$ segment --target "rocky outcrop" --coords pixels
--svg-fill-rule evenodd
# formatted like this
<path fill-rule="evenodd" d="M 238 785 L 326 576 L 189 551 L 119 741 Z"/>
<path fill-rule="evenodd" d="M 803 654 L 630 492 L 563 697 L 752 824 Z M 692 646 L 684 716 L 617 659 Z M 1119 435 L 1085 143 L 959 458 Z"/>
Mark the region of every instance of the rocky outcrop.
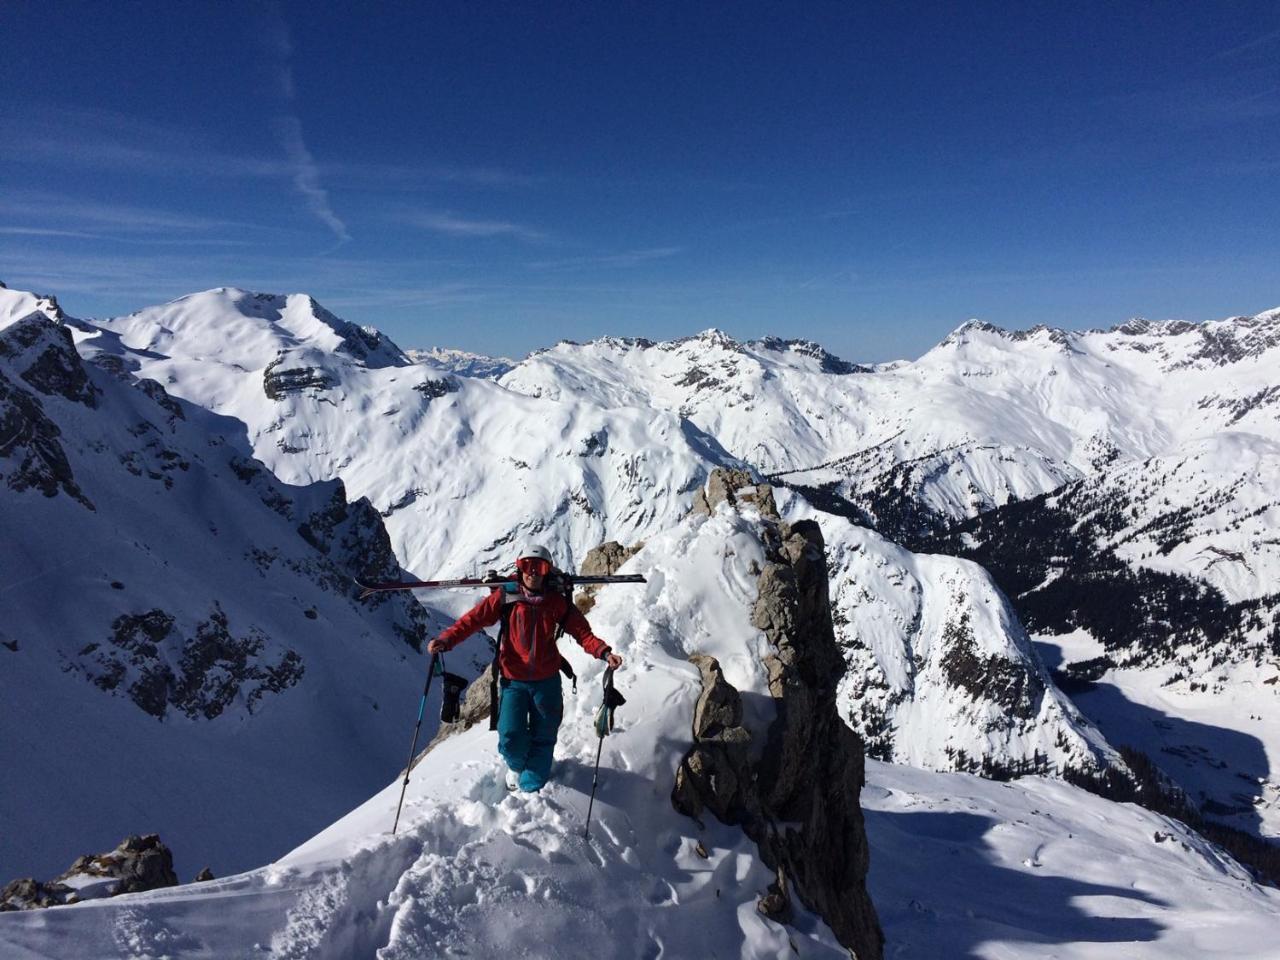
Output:
<path fill-rule="evenodd" d="M 77 665 L 104 691 L 120 691 L 146 713 L 163 720 L 172 708 L 192 719 L 215 719 L 240 698 L 250 714 L 265 695 L 279 693 L 297 684 L 305 672 L 301 656 L 291 648 L 277 654 L 266 634 L 250 625 L 241 637 L 233 634 L 226 614 L 217 605 L 207 618 L 197 622 L 190 636 L 184 636 L 174 616 L 160 609 L 116 617 L 106 643 L 90 643 L 78 652 Z"/>
<path fill-rule="evenodd" d="M 762 744 L 753 744 L 751 733 L 743 726 L 741 698 L 713 658 L 697 655 L 691 658 L 701 671 L 702 689 L 693 716 L 694 743 L 678 769 L 671 800 L 676 809 L 698 820 L 707 810 L 724 823 L 739 824 L 758 845 L 762 859 L 776 872 L 776 880 L 757 906 L 764 915 L 784 923 L 791 916 L 791 892 L 826 921 L 842 944 L 861 960 L 882 957 L 883 936 L 865 884 L 868 862 L 868 846 L 858 799 L 864 776 L 863 748 L 858 736 L 842 722 L 836 707 L 836 688 L 844 669 L 831 622 L 823 538 L 818 524 L 808 520 L 791 525 L 769 520 L 764 535 L 769 560 L 760 573 L 752 623 L 766 634 L 770 652 L 764 657 L 776 713 Z M 725 500 L 773 506 L 768 487 L 744 490 L 743 478 L 728 471 L 715 471 L 702 501 L 710 511 Z"/>
<path fill-rule="evenodd" d="M 35 313 L 5 328 L 0 337 L 0 358 L 4 358 L 18 371 L 21 378 L 41 393 L 51 396 L 56 395 L 91 408 L 96 408 L 99 391 L 91 382 L 75 346 L 69 329 L 40 313 Z"/>
<path fill-rule="evenodd" d="M 141 836 L 128 836 L 115 850 L 102 854 L 81 856 L 62 874 L 46 883 L 27 878 L 13 881 L 0 890 L 0 911 L 35 909 L 173 886 L 179 882 L 174 870 L 171 851 L 160 840 L 157 834 Z"/>
<path fill-rule="evenodd" d="M 322 392 L 330 389 L 336 385 L 336 379 L 325 370 L 316 367 L 304 365 L 289 367 L 283 366 L 288 358 L 282 355 L 265 368 L 263 376 L 263 387 L 265 395 L 271 400 L 281 400 L 293 394 L 301 393 L 308 390 Z"/>
<path fill-rule="evenodd" d="M 620 567 L 644 547 L 643 540 L 629 547 L 614 541 L 609 541 L 592 548 L 579 565 L 578 573 L 584 576 L 613 576 Z M 596 597 L 601 585 L 581 587 L 574 601 L 581 613 L 587 614 L 594 606 Z"/>
<path fill-rule="evenodd" d="M 695 494 L 691 512 L 697 514 L 713 514 L 721 502 L 736 506 L 741 503 L 754 505 L 764 518 L 776 522 L 780 520 L 771 487 L 766 484 L 757 484 L 756 479 L 748 470 L 719 468 L 713 470 L 704 488 Z"/>
<path fill-rule="evenodd" d="M 616 541 L 608 541 L 590 550 L 579 566 L 578 573 L 585 576 L 612 576 L 628 560 L 642 549 L 644 545 L 643 541 L 628 547 Z"/>
<path fill-rule="evenodd" d="M 96 509 L 77 484 L 69 461 L 60 440 L 63 431 L 46 414 L 38 398 L 9 379 L 0 370 L 0 462 L 0 474 L 7 488 L 16 492 L 35 489 L 47 497 L 53 497 L 62 491 L 90 510 Z"/>

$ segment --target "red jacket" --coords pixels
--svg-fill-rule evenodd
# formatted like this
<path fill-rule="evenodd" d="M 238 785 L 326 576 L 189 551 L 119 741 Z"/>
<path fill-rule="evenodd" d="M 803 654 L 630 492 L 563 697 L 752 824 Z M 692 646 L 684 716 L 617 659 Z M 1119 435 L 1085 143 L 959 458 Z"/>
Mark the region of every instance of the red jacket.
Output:
<path fill-rule="evenodd" d="M 551 592 L 542 594 L 543 602 L 535 604 L 522 601 L 522 593 L 508 593 L 499 587 L 438 636 L 449 650 L 480 629 L 498 624 L 505 612 L 510 618 L 510 629 L 501 647 L 499 659 L 500 674 L 509 679 L 541 681 L 558 673 L 561 658 L 556 645 L 555 632 L 562 619 L 564 629 L 591 656 L 604 660 L 611 648 L 593 633 L 585 617 L 562 594 Z"/>

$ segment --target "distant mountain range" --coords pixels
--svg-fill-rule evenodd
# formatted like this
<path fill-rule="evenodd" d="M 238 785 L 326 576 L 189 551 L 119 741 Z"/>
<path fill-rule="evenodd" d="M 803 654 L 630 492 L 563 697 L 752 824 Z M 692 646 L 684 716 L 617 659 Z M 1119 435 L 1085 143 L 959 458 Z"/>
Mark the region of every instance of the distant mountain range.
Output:
<path fill-rule="evenodd" d="M 395 773 L 400 728 L 367 701 L 411 703 L 418 678 L 411 648 L 438 620 L 401 598 L 372 616 L 343 593 L 342 578 L 368 561 L 423 577 L 464 575 L 507 564 L 517 542 L 541 538 L 568 569 L 605 539 L 634 544 L 662 535 L 685 515 L 714 467 L 745 469 L 774 483 L 784 517 L 818 519 L 826 535 L 835 626 L 848 666 L 840 707 L 875 757 L 929 769 L 1060 776 L 1120 794 L 1180 788 L 1208 815 L 1254 836 L 1275 836 L 1280 817 L 1270 758 L 1279 749 L 1280 605 L 1280 311 L 1200 324 L 1133 321 L 1107 331 L 1003 330 L 971 320 L 917 361 L 862 366 L 805 341 L 770 338 L 742 343 L 714 330 L 672 342 L 611 338 L 559 345 L 514 362 L 440 350 L 405 352 L 376 331 L 339 320 L 305 295 L 275 296 L 221 287 L 122 317 L 86 322 L 64 317 L 50 298 L 0 290 L 4 416 L 29 438 L 3 448 L 6 541 L 24 544 L 23 569 L 54 571 L 75 548 L 94 557 L 92 599 L 68 616 L 58 595 L 32 589 L 10 631 L 21 655 L 45 661 L 30 686 L 64 715 L 105 706 L 181 744 L 261 727 L 271 712 L 321 724 L 359 697 L 376 720 L 351 715 L 324 742 L 361 754 L 348 794 Z M 250 654 L 222 687 L 183 661 L 192 640 L 221 629 Z M 19 764 L 25 783 L 74 774 L 72 758 L 32 747 Z M 342 676 L 355 635 L 381 650 L 356 659 L 369 677 Z M 6 778 L 6 810 L 25 803 L 17 778 Z M 452 614 L 475 597 L 425 597 Z M 88 514 L 112 519 L 99 535 L 82 527 Z M 136 750 L 131 732 L 116 736 L 121 750 Z M 24 701 L 7 721 L 36 709 Z"/>

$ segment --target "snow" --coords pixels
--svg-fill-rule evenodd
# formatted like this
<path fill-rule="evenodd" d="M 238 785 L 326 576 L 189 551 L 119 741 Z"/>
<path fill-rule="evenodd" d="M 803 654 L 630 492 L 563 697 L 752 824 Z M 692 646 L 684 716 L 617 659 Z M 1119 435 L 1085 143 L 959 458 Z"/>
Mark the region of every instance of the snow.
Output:
<path fill-rule="evenodd" d="M 150 828 L 175 838 L 183 877 L 210 861 L 218 873 L 262 862 L 359 802 L 351 813 L 273 864 L 219 881 L 0 920 L 4 956 L 404 956 L 520 950 L 519 932 L 533 932 L 567 956 L 706 956 L 711 943 L 739 956 L 836 955 L 828 930 L 811 916 L 786 929 L 760 919 L 753 904 L 767 879 L 740 833 L 716 826 L 701 834 L 670 808 L 669 791 L 699 683 L 689 653 L 713 653 L 745 696 L 753 729 L 770 718 L 759 658 L 763 641 L 747 620 L 760 550 L 748 517 L 682 518 L 711 468 L 739 463 L 856 493 L 892 482 L 944 517 L 962 517 L 1084 477 L 1105 489 L 1145 491 L 1116 546 L 1130 563 L 1202 577 L 1236 600 L 1274 592 L 1280 443 L 1274 379 L 1277 312 L 1205 325 L 1136 323 L 1110 331 L 1013 333 L 969 323 L 920 360 L 844 373 L 812 345 L 738 344 L 717 330 L 669 343 L 611 338 L 545 350 L 517 363 L 440 351 L 410 357 L 375 332 L 338 320 L 305 295 L 274 296 L 221 287 L 109 321 L 67 322 L 81 353 L 155 380 L 188 402 L 189 425 L 159 429 L 193 466 L 169 493 L 147 478 L 124 478 L 115 458 L 144 446 L 122 431 L 157 412 L 94 366 L 108 427 L 71 403 L 47 398 L 96 513 L 30 493 L 0 516 L 5 542 L 23 545 L 6 592 L 5 672 L 0 724 L 15 731 L 0 792 L 6 822 L 0 864 L 32 862 L 54 822 L 69 853 L 42 852 L 48 877 L 80 852 L 112 848 L 145 802 Z M 955 750 L 1004 762 L 1046 753 L 1055 765 L 1114 756 L 1110 745 L 1139 745 L 1199 797 L 1248 796 L 1238 825 L 1274 837 L 1279 796 L 1270 780 L 1280 734 L 1267 665 L 1203 663 L 1182 681 L 1153 670 L 1114 671 L 1073 704 L 1054 689 L 1036 651 L 984 570 L 951 558 L 915 555 L 864 529 L 783 497 L 788 517 L 817 515 L 826 531 L 838 632 L 852 668 L 841 693 L 850 712 L 860 680 L 894 726 L 893 759 L 944 770 Z M 1166 819 L 1033 777 L 1006 785 L 870 762 L 866 803 L 873 862 L 871 883 L 893 956 L 1274 957 L 1277 900 L 1214 850 Z M 480 730 L 445 742 L 414 771 L 402 835 L 387 838 L 400 780 L 360 803 L 395 772 L 421 685 L 421 667 L 345 599 L 317 594 L 304 577 L 281 573 L 270 598 L 225 542 L 268 541 L 294 562 L 309 556 L 288 519 L 276 516 L 207 449 L 211 442 L 259 459 L 286 484 L 344 483 L 350 500 L 366 495 L 384 517 L 399 561 L 420 578 L 468 575 L 508 563 L 512 543 L 540 537 L 569 569 L 603 539 L 648 543 L 625 570 L 648 575 L 646 587 L 603 590 L 590 619 L 624 653 L 622 729 L 607 741 L 592 841 L 579 837 L 595 746 L 590 730 L 599 668 L 570 646 L 583 692 L 567 709 L 556 783 L 539 797 L 505 795 L 491 739 Z M 233 618 L 300 645 L 309 668 L 304 683 L 250 719 L 243 705 L 216 723 L 158 722 L 61 668 L 121 610 L 112 579 L 173 608 L 190 603 L 203 579 Z M 1033 715 L 1020 725 L 947 681 L 942 660 L 946 628 L 966 615 L 979 653 L 1006 660 L 1047 685 Z M 34 295 L 0 289 L 0 328 L 56 306 Z M 312 368 L 319 384 L 270 399 L 263 380 L 271 369 Z M 1195 507 L 1183 542 L 1162 553 L 1150 525 L 1185 507 Z M 76 608 L 29 584 L 69 569 L 79 578 Z M 1085 659 L 1089 639 L 1058 637 L 1067 660 Z M 477 598 L 459 593 L 430 598 L 454 614 Z M 148 784 L 164 801 L 141 800 L 130 784 Z"/>
<path fill-rule="evenodd" d="M 0 864 L 5 876 L 56 876 L 81 854 L 112 849 L 127 834 L 157 832 L 176 849 L 179 875 L 189 877 L 207 864 L 218 874 L 255 866 L 308 836 L 367 794 L 400 758 L 404 718 L 388 707 L 413 698 L 422 681 L 411 647 L 394 630 L 408 627 L 403 600 L 357 607 L 343 571 L 341 545 L 324 554 L 299 535 L 298 525 L 333 502 L 339 486 L 287 487 L 262 470 L 248 481 L 236 472 L 253 469 L 239 425 L 189 405 L 164 406 L 134 378 L 87 362 L 82 370 L 96 391 L 93 408 L 56 394 L 31 393 L 57 430 L 55 440 L 84 499 L 4 487 L 0 539 L 6 549 L 0 592 L 5 614 L 0 628 L 0 728 L 7 732 L 0 781 Z M 199 689 L 182 691 L 199 705 L 190 715 L 167 703 L 178 682 L 157 683 L 164 716 L 148 714 L 130 696 L 143 668 L 201 680 Z M 165 637 L 122 637 L 118 618 L 155 614 L 172 622 Z M 301 678 L 277 693 L 266 688 L 290 651 L 301 661 Z M 58 326 L 42 322 L 30 328 L 34 351 L 59 347 Z M 197 655 L 190 641 L 223 623 L 227 645 L 212 643 Z M 21 355 L 0 356 L 2 382 L 20 384 Z M 255 675 L 240 685 L 229 672 L 239 654 Z M 222 711 L 210 718 L 199 708 L 213 701 Z"/>
<path fill-rule="evenodd" d="M 275 863 L 231 878 L 35 913 L 0 915 L 0 946 L 15 960 L 56 955 L 66 960 L 173 955 L 194 958 L 269 955 L 290 958 L 514 955 L 621 958 L 846 956 L 823 923 L 800 909 L 796 925 L 784 928 L 762 918 L 754 906 L 770 880 L 741 831 L 712 823 L 704 830 L 674 811 L 669 800 L 676 764 L 691 740 L 689 725 L 700 682 L 687 656 L 694 651 L 718 655 L 747 694 L 763 690 L 759 634 L 747 620 L 759 547 L 753 516 L 722 509 L 711 518 L 690 518 L 658 537 L 623 568 L 647 576 L 647 585 L 603 590 L 590 618 L 627 658 L 616 682 L 628 700 L 604 746 L 590 838 L 582 836 L 596 744 L 591 719 L 598 702 L 599 662 L 574 662 L 582 679 L 580 696 L 567 699 L 553 782 L 537 796 L 506 792 L 492 734 L 480 727 L 443 742 L 414 769 L 398 835 L 388 835 L 401 787 L 399 777 L 343 818 Z M 870 762 L 864 797 L 872 859 L 870 887 L 883 919 L 889 957 L 1267 957 L 1280 930 L 1280 894 L 1254 885 L 1237 865 L 1177 824 L 1133 806 L 1113 804 L 1061 783 L 1034 778 L 1003 784 Z"/>
<path fill-rule="evenodd" d="M 1009 766 L 1039 759 L 1054 770 L 1092 771 L 1125 765 L 1104 738 L 1054 686 L 1033 645 L 1004 597 L 981 566 L 951 557 L 914 554 L 847 520 L 820 513 L 794 494 L 783 497 L 782 508 L 788 519 L 817 519 L 827 541 L 831 598 L 837 638 L 844 648 L 849 668 L 841 686 L 841 711 L 869 742 L 878 739 L 867 720 L 881 715 L 893 731 L 885 760 L 938 770 L 956 770 L 961 758 L 990 758 Z M 972 637 L 974 655 L 1004 663 L 1026 678 L 1029 716 L 1019 717 L 1006 706 L 962 688 L 949 678 L 948 660 L 955 655 L 947 633 L 964 630 Z M 1038 698 L 1033 691 L 1037 683 L 1045 692 Z"/>
<path fill-rule="evenodd" d="M 1175 679 L 1176 669 L 1109 669 L 1089 688 L 1073 694 L 1073 702 L 1117 745 L 1133 746 L 1148 755 L 1186 792 L 1193 803 L 1208 806 L 1213 818 L 1255 836 L 1280 837 L 1280 683 L 1280 666 L 1263 667 L 1246 664 L 1220 664 L 1206 677 Z M 1099 657 L 1104 651 L 1084 630 L 1065 636 L 1042 636 L 1035 639 L 1048 660 L 1069 663 Z"/>
<path fill-rule="evenodd" d="M 1032 958 L 1141 960 L 1145 958 L 1274 958 L 1280 929 L 1280 891 L 1254 885 L 1240 866 L 1180 824 L 1130 804 L 1116 804 L 1057 781 L 1034 777 L 1001 784 L 961 774 L 937 774 L 870 761 L 862 800 L 873 851 L 868 885 L 885 929 L 887 958 Z"/>

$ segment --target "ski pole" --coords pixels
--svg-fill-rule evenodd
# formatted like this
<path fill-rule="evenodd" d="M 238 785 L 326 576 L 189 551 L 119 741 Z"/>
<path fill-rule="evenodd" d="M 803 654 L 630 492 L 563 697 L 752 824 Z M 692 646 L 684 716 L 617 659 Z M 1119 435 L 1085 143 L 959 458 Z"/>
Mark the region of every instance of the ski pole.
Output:
<path fill-rule="evenodd" d="M 398 825 L 398 821 L 409 781 L 419 735 L 425 710 L 425 706 L 432 679 L 437 671 L 437 667 L 440 657 L 439 653 L 433 654 L 421 699 L 419 711 L 404 776 L 400 798 L 397 808 L 392 834 L 395 835 Z"/>
<path fill-rule="evenodd" d="M 613 685 L 613 668 L 609 667 L 605 672 L 603 681 L 605 690 L 604 699 L 601 709 L 606 715 L 603 721 L 597 720 L 598 744 L 593 775 L 593 779 L 588 811 L 584 828 L 584 838 L 589 839 L 589 828 L 596 790 L 597 791 L 599 767 L 603 741 L 608 723 L 609 693 Z"/>

